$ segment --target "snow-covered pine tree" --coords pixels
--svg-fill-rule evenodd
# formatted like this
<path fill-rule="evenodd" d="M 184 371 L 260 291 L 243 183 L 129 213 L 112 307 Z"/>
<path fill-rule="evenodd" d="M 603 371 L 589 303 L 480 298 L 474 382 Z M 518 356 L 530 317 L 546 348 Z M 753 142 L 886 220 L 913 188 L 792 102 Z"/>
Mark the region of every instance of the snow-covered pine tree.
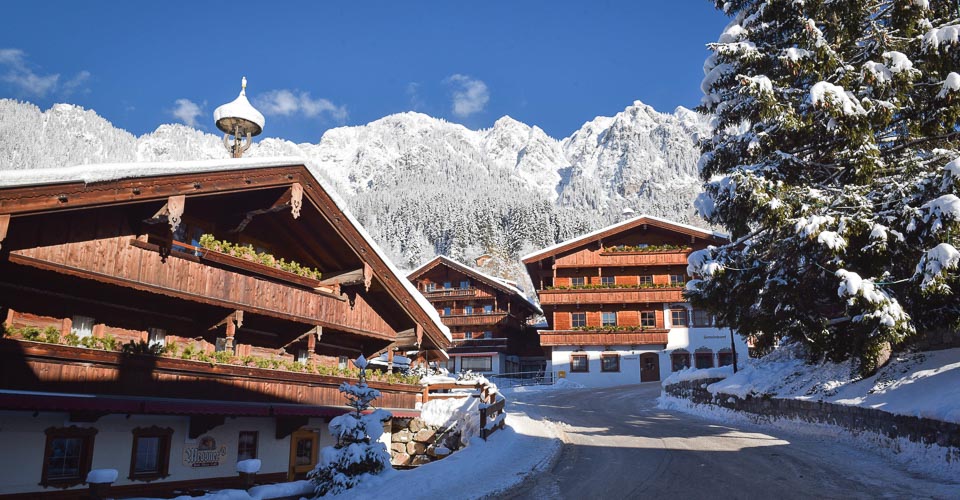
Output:
<path fill-rule="evenodd" d="M 386 468 L 390 468 L 390 455 L 385 445 L 378 440 L 383 433 L 383 422 L 392 417 L 390 412 L 380 409 L 365 414 L 373 400 L 380 398 L 380 392 L 367 386 L 365 376 L 367 362 L 362 355 L 353 363 L 360 371 L 358 384 L 341 383 L 339 390 L 348 401 L 348 405 L 355 411 L 333 418 L 329 425 L 330 433 L 337 438 L 337 445 L 325 447 L 321 451 L 319 464 L 308 475 L 315 484 L 317 495 L 337 494 L 357 485 L 364 476 L 378 474 Z"/>
<path fill-rule="evenodd" d="M 702 144 L 701 170 L 706 192 L 696 202 L 701 215 L 731 231 L 732 244 L 691 255 L 689 271 L 704 278 L 691 284 L 688 296 L 694 304 L 716 310 L 719 319 L 767 348 L 786 335 L 834 359 L 858 357 L 862 373 L 873 371 L 886 347 L 908 340 L 915 332 L 937 327 L 957 327 L 960 308 L 957 246 L 960 232 L 960 80 L 960 17 L 957 2 L 926 0 L 717 0 L 715 5 L 733 18 L 718 40 L 704 66 L 702 111 L 715 114 L 715 134 Z"/>

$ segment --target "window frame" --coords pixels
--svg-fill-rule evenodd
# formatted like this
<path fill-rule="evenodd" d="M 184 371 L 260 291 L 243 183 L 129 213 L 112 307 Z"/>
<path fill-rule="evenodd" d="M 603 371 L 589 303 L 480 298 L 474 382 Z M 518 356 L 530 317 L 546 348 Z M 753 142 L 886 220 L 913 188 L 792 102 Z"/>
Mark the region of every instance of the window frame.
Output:
<path fill-rule="evenodd" d="M 71 317 L 71 333 L 81 339 L 93 336 L 93 331 L 96 326 L 96 319 L 89 316 L 75 315 Z M 89 324 L 89 328 L 84 328 L 88 322 Z"/>
<path fill-rule="evenodd" d="M 653 275 L 638 275 L 638 284 L 643 285 L 652 285 L 654 281 L 653 279 Z"/>
<path fill-rule="evenodd" d="M 166 339 L 167 333 L 166 329 L 157 327 L 151 327 L 147 329 L 148 333 L 148 345 L 151 346 L 158 345 L 161 347 L 166 347 Z"/>
<path fill-rule="evenodd" d="M 585 312 L 571 312 L 571 327 L 583 327 L 587 326 L 587 316 Z M 577 318 L 582 316 L 582 324 L 578 324 Z"/>
<path fill-rule="evenodd" d="M 237 461 L 245 460 L 250 459 L 254 459 L 258 458 L 259 438 L 259 431 L 238 431 L 237 452 Z M 245 458 L 241 458 L 241 447 L 243 443 L 243 436 L 252 434 L 253 438 L 253 452 L 252 456 Z"/>
<path fill-rule="evenodd" d="M 466 315 L 470 315 L 474 314 L 474 307 L 471 305 L 466 305 L 463 310 L 463 314 Z"/>
<path fill-rule="evenodd" d="M 732 365 L 734 361 L 735 357 L 733 352 L 728 348 L 719 350 L 717 353 L 717 366 L 720 367 Z M 725 363 L 722 361 L 728 361 Z"/>
<path fill-rule="evenodd" d="M 671 367 L 671 371 L 674 372 L 684 369 L 688 368 L 693 365 L 691 365 L 691 352 L 675 350 L 670 353 Z M 681 359 L 681 355 L 685 361 L 679 369 L 677 366 L 677 360 Z"/>
<path fill-rule="evenodd" d="M 461 371 L 465 371 L 470 370 L 480 372 L 492 372 L 493 370 L 492 356 L 462 356 L 460 361 L 461 365 Z M 464 362 L 468 360 L 474 361 L 477 360 L 486 360 L 485 369 L 481 367 L 476 367 L 464 366 Z M 472 364 L 468 362 L 467 365 Z"/>
<path fill-rule="evenodd" d="M 616 285 L 616 280 L 615 276 L 601 276 L 600 279 L 600 284 L 604 286 Z"/>
<path fill-rule="evenodd" d="M 684 274 L 669 274 L 669 284 L 672 286 L 682 286 L 686 281 Z"/>
<path fill-rule="evenodd" d="M 601 311 L 601 327 L 618 326 L 618 316 L 616 312 L 606 311 Z M 608 323 L 608 315 L 612 315 L 613 321 L 612 323 Z"/>
<path fill-rule="evenodd" d="M 473 332 L 471 331 L 467 331 L 463 333 L 465 341 L 466 340 L 473 339 Z"/>
<path fill-rule="evenodd" d="M 695 327 L 709 327 L 713 325 L 713 315 L 708 311 L 704 309 L 696 309 L 695 307 L 692 311 L 691 325 Z"/>
<path fill-rule="evenodd" d="M 492 314 L 493 312 L 493 305 L 487 304 L 483 306 L 483 310 L 484 314 Z"/>
<path fill-rule="evenodd" d="M 128 479 L 132 481 L 151 481 L 165 478 L 169 476 L 169 465 L 172 433 L 174 432 L 172 428 L 163 428 L 156 426 L 152 426 L 147 428 L 142 427 L 138 427 L 132 430 L 133 437 L 131 449 L 130 467 Z M 157 461 L 157 471 L 146 473 L 136 473 L 136 467 L 137 452 L 140 438 L 159 438 Z"/>
<path fill-rule="evenodd" d="M 46 440 L 44 450 L 43 463 L 39 485 L 46 487 L 66 488 L 85 483 L 87 475 L 91 469 L 95 439 L 98 429 L 90 427 L 70 426 L 72 427 L 50 427 L 45 430 Z M 53 443 L 57 439 L 82 439 L 82 444 L 78 467 L 78 477 L 66 477 L 50 479 L 49 474 L 50 470 L 49 463 L 52 457 Z"/>
<path fill-rule="evenodd" d="M 614 372 L 620 372 L 620 353 L 601 353 L 601 372 L 605 372 L 609 373 Z M 615 359 L 615 367 L 609 370 L 605 364 L 605 361 L 611 359 Z"/>
<path fill-rule="evenodd" d="M 436 283 L 430 282 L 425 284 L 425 291 L 428 292 L 434 292 L 436 289 Z"/>
<path fill-rule="evenodd" d="M 714 356 L 714 351 L 705 351 L 699 350 L 694 353 L 694 357 L 693 366 L 699 369 L 707 369 L 715 367 Z M 709 366 L 705 362 L 704 366 L 700 366 L 700 360 L 709 360 Z"/>
<path fill-rule="evenodd" d="M 570 280 L 571 286 L 585 286 L 586 284 L 586 278 L 584 277 L 571 277 Z"/>
<path fill-rule="evenodd" d="M 461 280 L 459 283 L 459 289 L 462 290 L 466 290 L 470 288 L 470 281 L 469 279 L 467 280 Z"/>
<path fill-rule="evenodd" d="M 682 307 L 680 308 L 670 308 L 671 316 L 671 327 L 678 328 L 689 328 L 689 313 L 687 309 Z M 677 312 L 678 313 L 682 314 L 682 322 L 678 320 Z"/>
<path fill-rule="evenodd" d="M 584 353 L 572 353 L 570 356 L 570 373 L 589 373 L 589 358 L 588 354 Z M 581 359 L 582 357 L 583 363 L 583 369 L 576 369 L 574 361 L 577 359 Z"/>
<path fill-rule="evenodd" d="M 639 311 L 639 325 L 643 328 L 656 328 L 657 324 L 656 311 Z M 645 324 L 645 320 L 651 320 L 651 324 Z"/>
<path fill-rule="evenodd" d="M 444 281 L 446 282 L 443 282 L 443 288 L 447 290 L 453 289 L 452 288 L 452 282 L 448 281 Z"/>

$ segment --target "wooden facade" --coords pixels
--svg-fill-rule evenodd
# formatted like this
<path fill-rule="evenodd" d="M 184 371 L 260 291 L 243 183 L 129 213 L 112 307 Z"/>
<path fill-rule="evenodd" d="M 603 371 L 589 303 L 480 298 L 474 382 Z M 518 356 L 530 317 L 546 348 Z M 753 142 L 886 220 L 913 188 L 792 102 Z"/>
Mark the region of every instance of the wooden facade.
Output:
<path fill-rule="evenodd" d="M 408 277 L 439 313 L 444 324 L 450 328 L 455 346 L 449 351 L 454 358 L 458 355 L 496 352 L 514 356 L 535 357 L 542 356 L 542 351 L 537 344 L 535 335 L 527 325 L 528 318 L 541 313 L 539 308 L 526 299 L 516 287 L 499 279 L 480 272 L 444 256 L 438 256 L 411 273 Z"/>
<path fill-rule="evenodd" d="M 523 260 L 535 286 L 549 326 L 540 334 L 543 346 L 616 345 L 666 345 L 670 325 L 665 316 L 670 313 L 671 304 L 684 303 L 683 292 L 687 280 L 686 261 L 691 252 L 722 241 L 722 237 L 713 233 L 649 217 L 640 217 L 530 255 Z"/>
<path fill-rule="evenodd" d="M 45 172 L 36 172 L 37 182 L 0 180 L 0 385 L 0 414 L 31 429 L 33 417 L 97 428 L 97 422 L 124 414 L 143 420 L 162 415 L 178 450 L 198 432 L 220 429 L 231 418 L 253 418 L 250 428 L 277 430 L 272 452 L 287 457 L 281 443 L 312 418 L 327 418 L 347 411 L 337 386 L 353 379 L 347 371 L 349 360 L 390 350 L 416 350 L 442 356 L 451 344 L 449 332 L 423 298 L 395 270 L 304 165 L 230 160 L 217 165 L 199 164 L 196 172 L 176 165 L 152 164 L 142 172 L 114 173 L 111 166 L 86 166 L 71 180 L 45 180 Z M 380 407 L 412 410 L 420 397 L 419 385 L 370 381 L 381 392 Z M 125 481 L 130 491 L 164 493 L 163 484 L 144 489 L 133 472 Z M 78 481 L 48 482 L 45 457 L 42 488 L 76 488 Z M 190 437 L 172 430 L 189 419 Z M 162 477 L 174 485 L 185 482 L 166 470 Z M 117 445 L 97 436 L 97 449 Z M 225 427 L 234 440 L 239 422 Z M 36 480 L 16 486 L 24 494 Z M 305 434 L 319 433 L 315 421 Z M 35 438 L 24 430 L 24 443 Z M 286 463 L 270 466 L 285 471 Z M 203 483 L 194 473 L 190 482 Z"/>

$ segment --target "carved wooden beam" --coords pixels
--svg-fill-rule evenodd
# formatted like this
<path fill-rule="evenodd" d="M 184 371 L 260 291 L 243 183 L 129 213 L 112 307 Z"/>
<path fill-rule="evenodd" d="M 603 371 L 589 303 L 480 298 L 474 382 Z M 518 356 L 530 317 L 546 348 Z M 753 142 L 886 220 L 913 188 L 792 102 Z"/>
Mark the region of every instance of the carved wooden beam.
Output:
<path fill-rule="evenodd" d="M 169 196 L 167 203 L 151 218 L 144 220 L 145 223 L 154 224 L 166 222 L 170 225 L 171 233 L 176 233 L 181 222 L 185 204 L 185 195 Z"/>
<path fill-rule="evenodd" d="M 2 244 L 7 234 L 11 216 L 8 214 L 0 214 L 0 248 L 2 248 Z"/>
<path fill-rule="evenodd" d="M 236 328 L 242 327 L 244 311 L 242 310 L 235 310 L 227 315 L 227 316 L 209 328 L 207 330 L 213 330 L 217 328 L 222 325 L 227 325 L 229 330 L 234 323 Z"/>
<path fill-rule="evenodd" d="M 373 273 L 372 267 L 366 262 L 364 262 L 363 273 L 363 280 L 366 292 L 367 290 L 368 292 L 372 281 Z"/>
<path fill-rule="evenodd" d="M 354 270 L 345 271 L 327 272 L 323 273 L 323 279 L 319 281 L 321 285 L 333 287 L 341 286 L 358 285 L 365 282 L 365 272 L 364 268 L 359 268 Z"/>
<path fill-rule="evenodd" d="M 267 208 L 248 211 L 236 227 L 228 232 L 235 233 L 242 232 L 255 217 L 263 214 L 279 212 L 290 209 L 294 219 L 299 218 L 302 207 L 303 187 L 298 183 L 293 183 L 271 206 Z"/>
<path fill-rule="evenodd" d="M 280 349 L 282 350 L 301 340 L 306 337 L 310 339 L 316 339 L 316 342 L 320 340 L 322 336 L 323 327 L 318 325 L 310 329 L 306 332 L 300 335 L 283 345 Z M 315 337 L 311 336 L 316 333 Z"/>

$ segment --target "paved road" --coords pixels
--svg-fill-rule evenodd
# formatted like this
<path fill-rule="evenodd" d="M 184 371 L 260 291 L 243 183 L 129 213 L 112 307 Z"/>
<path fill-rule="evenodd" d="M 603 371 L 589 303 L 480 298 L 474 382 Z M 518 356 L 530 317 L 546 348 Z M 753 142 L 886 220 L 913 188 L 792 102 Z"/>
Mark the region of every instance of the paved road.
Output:
<path fill-rule="evenodd" d="M 960 498 L 960 482 L 947 483 L 912 473 L 882 457 L 827 438 L 800 435 L 747 424 L 721 424 L 678 412 L 657 409 L 655 399 L 659 394 L 659 383 L 604 389 L 564 390 L 517 394 L 513 403 L 514 410 L 568 424 L 565 428 L 567 436 L 562 451 L 553 468 L 529 479 L 500 498 L 534 499 L 679 498 L 755 498 L 760 499 L 819 498 Z"/>

